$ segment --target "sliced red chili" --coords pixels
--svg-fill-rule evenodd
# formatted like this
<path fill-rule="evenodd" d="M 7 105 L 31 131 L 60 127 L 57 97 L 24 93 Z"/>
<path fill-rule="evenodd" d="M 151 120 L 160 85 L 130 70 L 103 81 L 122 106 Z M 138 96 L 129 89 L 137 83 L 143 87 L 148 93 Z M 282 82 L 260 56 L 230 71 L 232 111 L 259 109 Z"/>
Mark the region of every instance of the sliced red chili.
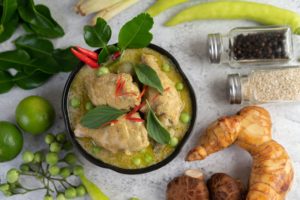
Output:
<path fill-rule="evenodd" d="M 144 122 L 144 120 L 140 118 L 137 118 L 129 117 L 125 119 L 136 122 Z"/>
<path fill-rule="evenodd" d="M 92 68 L 97 68 L 101 66 L 97 63 L 97 61 L 92 60 L 92 59 L 76 50 L 73 48 L 71 48 L 71 51 L 73 54 L 74 55 L 80 60 L 88 65 Z"/>
<path fill-rule="evenodd" d="M 78 46 L 76 46 L 77 50 L 87 56 L 91 58 L 96 61 L 98 60 L 98 54 L 95 52 Z"/>
<path fill-rule="evenodd" d="M 143 89 L 141 93 L 137 98 L 138 100 L 141 99 L 142 99 L 142 98 L 147 90 L 148 90 L 148 86 L 144 85 Z"/>
<path fill-rule="evenodd" d="M 126 119 L 128 117 L 130 117 L 134 114 L 138 112 L 138 111 L 147 103 L 143 102 L 141 104 L 134 107 L 133 110 L 126 115 Z"/>

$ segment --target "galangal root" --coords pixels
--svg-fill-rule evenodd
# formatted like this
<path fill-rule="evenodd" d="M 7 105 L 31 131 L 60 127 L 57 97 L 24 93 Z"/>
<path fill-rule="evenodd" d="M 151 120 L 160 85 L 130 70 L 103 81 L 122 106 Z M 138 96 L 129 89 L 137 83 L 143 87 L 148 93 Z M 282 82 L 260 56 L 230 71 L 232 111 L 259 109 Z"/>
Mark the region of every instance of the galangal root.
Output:
<path fill-rule="evenodd" d="M 271 119 L 269 113 L 263 108 L 254 106 L 250 106 L 243 109 L 234 116 L 224 117 L 219 119 L 208 127 L 206 131 L 200 138 L 199 145 L 189 152 L 186 159 L 188 161 L 203 160 L 209 155 L 225 148 L 235 143 L 250 153 L 253 158 L 253 164 L 249 184 L 249 189 L 246 198 L 248 200 L 284 200 L 287 193 L 290 189 L 294 174 L 291 161 L 286 151 L 282 146 L 272 139 L 271 130 Z"/>

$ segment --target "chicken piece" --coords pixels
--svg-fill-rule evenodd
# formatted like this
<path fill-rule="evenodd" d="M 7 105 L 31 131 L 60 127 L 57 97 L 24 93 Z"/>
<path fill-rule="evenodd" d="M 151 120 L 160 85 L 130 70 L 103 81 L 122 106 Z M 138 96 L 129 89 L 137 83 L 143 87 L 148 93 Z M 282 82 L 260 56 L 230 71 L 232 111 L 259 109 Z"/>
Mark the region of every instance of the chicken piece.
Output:
<path fill-rule="evenodd" d="M 84 127 L 80 124 L 77 125 L 74 132 L 76 137 L 83 137 L 92 138 L 97 145 L 102 147 L 114 153 L 119 151 L 123 151 L 128 154 L 132 152 L 139 151 L 147 147 L 149 143 L 147 131 L 143 122 L 136 122 L 125 119 L 124 116 L 120 116 L 117 123 L 96 129 L 91 129 Z M 137 113 L 132 116 L 140 119 L 140 115 Z"/>
<path fill-rule="evenodd" d="M 99 77 L 93 74 L 86 77 L 85 82 L 85 86 L 87 90 L 88 95 L 93 104 L 97 106 L 100 105 L 108 105 L 115 108 L 120 109 L 124 109 L 128 110 L 133 107 L 140 104 L 141 99 L 137 98 L 140 93 L 139 89 L 137 85 L 133 83 L 132 76 L 126 73 L 116 74 L 111 73 L 103 75 L 99 76 Z M 122 84 L 123 81 L 124 83 L 123 87 L 120 87 L 118 94 L 116 90 L 118 84 L 119 85 Z"/>
<path fill-rule="evenodd" d="M 150 87 L 146 94 L 146 97 L 150 104 L 152 108 L 161 122 L 165 127 L 172 127 L 178 124 L 179 118 L 184 106 L 184 105 L 177 90 L 176 90 L 174 82 L 161 70 L 158 64 L 155 56 L 148 54 L 142 54 L 142 62 L 147 65 L 154 69 L 158 75 L 160 79 L 164 89 L 165 89 L 162 95 L 155 89 L 151 88 Z M 141 111 L 147 111 L 145 109 Z"/>

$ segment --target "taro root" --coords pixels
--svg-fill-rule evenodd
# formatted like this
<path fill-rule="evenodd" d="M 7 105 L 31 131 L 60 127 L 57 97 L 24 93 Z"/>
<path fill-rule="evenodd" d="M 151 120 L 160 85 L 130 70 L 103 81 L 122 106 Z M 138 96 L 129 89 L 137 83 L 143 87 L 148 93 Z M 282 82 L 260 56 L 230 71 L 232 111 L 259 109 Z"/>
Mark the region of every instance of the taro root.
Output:
<path fill-rule="evenodd" d="M 226 174 L 222 173 L 216 173 L 209 179 L 207 184 L 209 189 L 210 195 L 211 200 L 242 200 L 243 198 L 243 186 L 241 182 L 236 180 L 230 176 Z"/>
<path fill-rule="evenodd" d="M 206 185 L 205 180 L 203 173 L 199 170 L 195 170 L 193 169 L 191 170 L 187 170 L 184 175 L 175 178 L 168 184 L 167 191 L 167 200 L 209 200 L 209 194 L 208 189 Z"/>

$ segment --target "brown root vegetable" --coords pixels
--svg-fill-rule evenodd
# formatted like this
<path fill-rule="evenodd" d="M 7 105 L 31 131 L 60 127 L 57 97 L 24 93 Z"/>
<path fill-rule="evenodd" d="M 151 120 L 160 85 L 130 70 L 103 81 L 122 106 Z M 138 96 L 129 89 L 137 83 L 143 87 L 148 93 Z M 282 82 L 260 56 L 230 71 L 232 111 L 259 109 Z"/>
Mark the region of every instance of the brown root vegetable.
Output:
<path fill-rule="evenodd" d="M 206 185 L 205 180 L 203 173 L 199 170 L 191 169 L 192 170 L 187 170 L 184 175 L 175 178 L 168 184 L 167 191 L 167 200 L 209 200 L 209 194 L 208 189 Z"/>
<path fill-rule="evenodd" d="M 211 200 L 242 200 L 243 198 L 243 187 L 242 183 L 236 180 L 230 176 L 226 174 L 222 173 L 216 173 L 209 179 L 207 184 L 209 189 L 210 195 Z"/>

